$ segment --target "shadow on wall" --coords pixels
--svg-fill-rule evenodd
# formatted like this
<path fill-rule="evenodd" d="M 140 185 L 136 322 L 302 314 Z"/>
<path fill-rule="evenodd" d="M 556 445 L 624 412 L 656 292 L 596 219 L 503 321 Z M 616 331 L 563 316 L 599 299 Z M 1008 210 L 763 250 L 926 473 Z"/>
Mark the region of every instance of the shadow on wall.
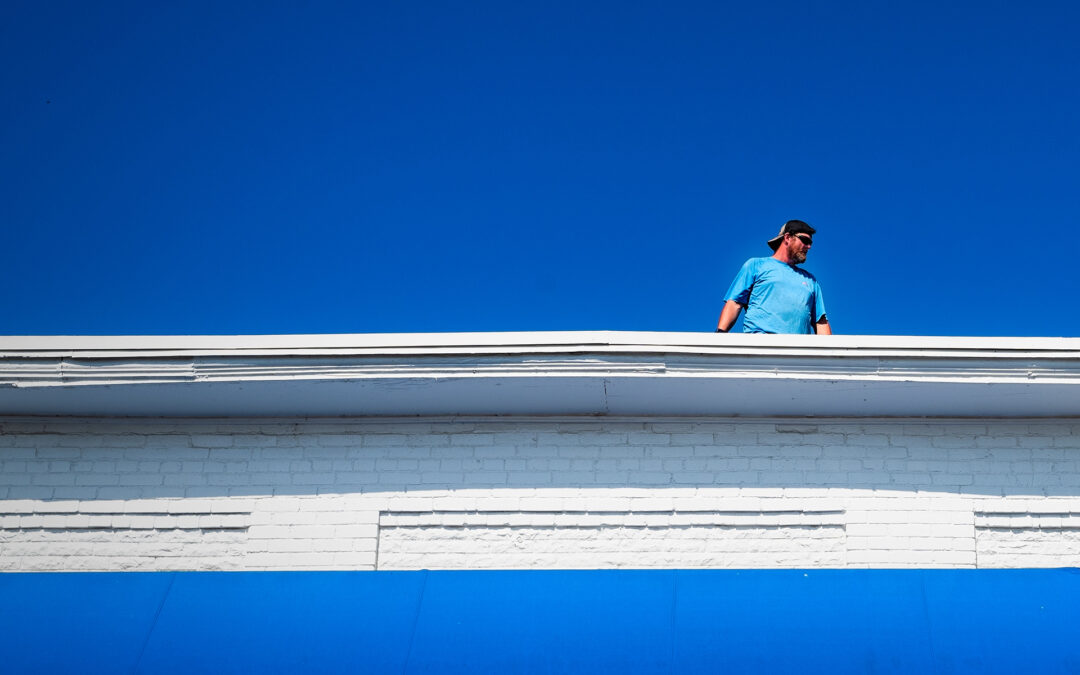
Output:
<path fill-rule="evenodd" d="M 1080 424 L 1070 421 L 784 421 L 480 420 L 239 422 L 235 421 L 69 421 L 22 419 L 0 422 L 0 500 L 107 500 L 333 494 L 363 494 L 425 490 L 458 490 L 591 488 L 690 489 L 855 489 L 980 496 L 1080 496 Z"/>

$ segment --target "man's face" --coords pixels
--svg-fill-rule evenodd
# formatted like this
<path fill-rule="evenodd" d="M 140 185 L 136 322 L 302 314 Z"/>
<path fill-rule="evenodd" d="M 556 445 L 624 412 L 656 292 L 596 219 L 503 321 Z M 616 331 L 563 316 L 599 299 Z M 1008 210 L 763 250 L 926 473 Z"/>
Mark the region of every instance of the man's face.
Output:
<path fill-rule="evenodd" d="M 796 265 L 805 262 L 808 253 L 812 245 L 812 239 L 811 235 L 804 233 L 790 234 L 785 237 L 788 244 L 789 256 Z"/>

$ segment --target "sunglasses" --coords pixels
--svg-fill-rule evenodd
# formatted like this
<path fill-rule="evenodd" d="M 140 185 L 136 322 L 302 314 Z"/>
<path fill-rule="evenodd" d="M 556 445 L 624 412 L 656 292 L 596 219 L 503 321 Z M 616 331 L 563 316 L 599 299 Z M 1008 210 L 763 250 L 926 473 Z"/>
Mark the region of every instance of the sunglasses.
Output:
<path fill-rule="evenodd" d="M 791 235 L 799 239 L 803 243 L 808 246 L 812 245 L 813 242 L 811 237 L 805 234 L 795 234 Z"/>

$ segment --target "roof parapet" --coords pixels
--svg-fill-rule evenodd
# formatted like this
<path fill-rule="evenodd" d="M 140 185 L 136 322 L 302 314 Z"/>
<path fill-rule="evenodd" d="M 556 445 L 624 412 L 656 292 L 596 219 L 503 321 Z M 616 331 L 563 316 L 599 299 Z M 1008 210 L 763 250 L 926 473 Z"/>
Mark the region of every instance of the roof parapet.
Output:
<path fill-rule="evenodd" d="M 759 335 L 598 331 L 594 332 L 462 333 L 251 336 L 80 336 L 0 337 L 0 415 L 210 416 L 217 417 L 479 415 L 835 416 L 1034 417 L 1080 416 L 1080 338 L 964 338 L 938 337 Z"/>

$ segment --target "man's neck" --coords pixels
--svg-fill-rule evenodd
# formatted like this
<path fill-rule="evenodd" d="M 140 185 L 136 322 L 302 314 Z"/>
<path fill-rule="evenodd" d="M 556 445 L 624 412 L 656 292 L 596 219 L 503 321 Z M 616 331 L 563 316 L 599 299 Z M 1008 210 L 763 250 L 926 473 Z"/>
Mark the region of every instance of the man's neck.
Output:
<path fill-rule="evenodd" d="M 780 262 L 790 265 L 794 265 L 795 264 L 790 257 L 787 251 L 781 248 L 776 251 L 772 257 Z"/>

